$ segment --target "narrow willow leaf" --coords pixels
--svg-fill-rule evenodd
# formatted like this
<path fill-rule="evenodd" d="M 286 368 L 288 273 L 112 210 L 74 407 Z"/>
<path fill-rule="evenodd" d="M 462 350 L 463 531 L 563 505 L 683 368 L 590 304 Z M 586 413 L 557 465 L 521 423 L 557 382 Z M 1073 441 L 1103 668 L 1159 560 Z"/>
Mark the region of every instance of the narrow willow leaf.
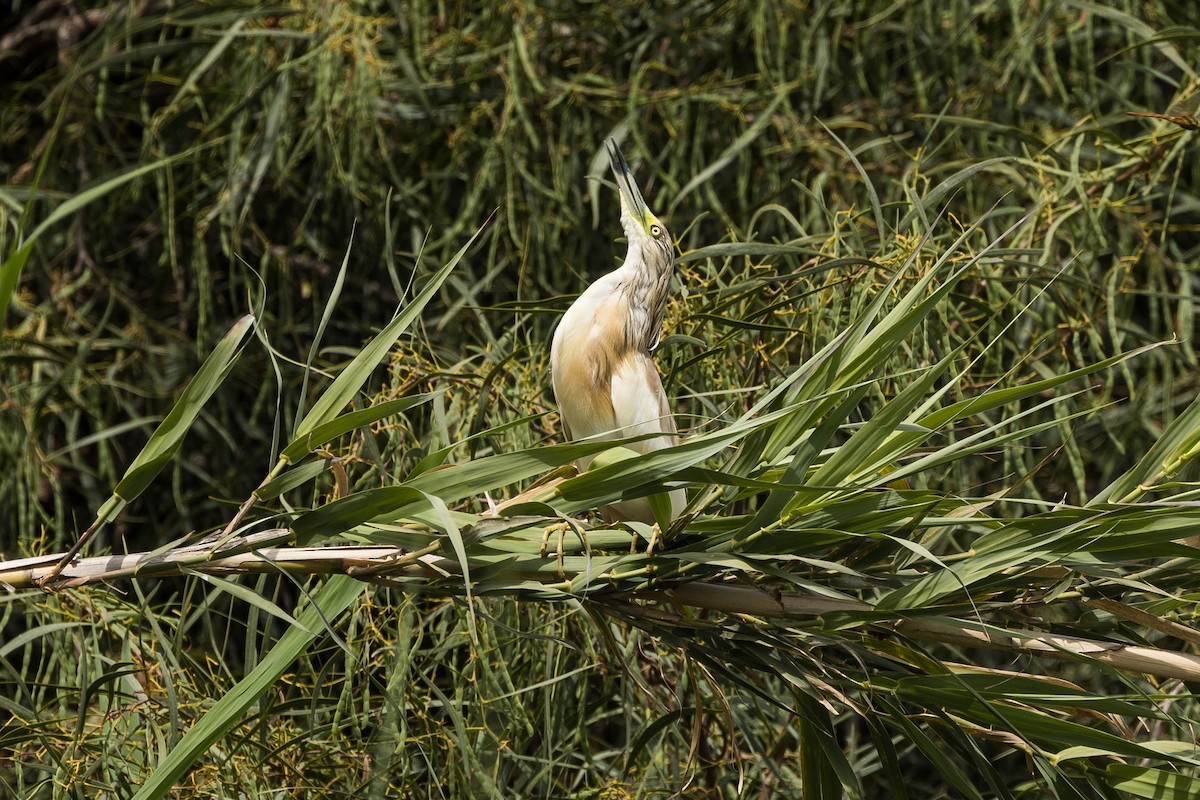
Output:
<path fill-rule="evenodd" d="M 853 344 L 847 356 L 843 370 L 839 372 L 836 387 L 859 381 L 885 362 L 888 356 L 903 344 L 915 328 L 939 305 L 955 286 L 958 279 L 978 257 L 975 257 L 954 271 L 938 287 L 930 288 L 934 278 L 939 274 L 938 266 L 933 267 L 912 286 L 877 323 L 870 325 L 861 339 Z"/>
<path fill-rule="evenodd" d="M 1107 553 L 1169 542 L 1195 534 L 1200 521 L 1200 507 L 1192 505 L 1174 506 L 1089 506 L 1079 508 L 1066 508 L 1012 521 L 982 536 L 974 542 L 973 550 L 979 554 L 1007 552 L 1031 542 L 1048 554 L 1063 556 L 1085 546 L 1088 552 Z M 1144 553 L 1141 558 L 1154 557 Z"/>
<path fill-rule="evenodd" d="M 61 570 L 78 554 L 101 527 L 113 519 L 127 504 L 140 495 L 170 460 L 205 403 L 229 373 L 239 354 L 241 342 L 255 321 L 253 315 L 246 315 L 233 326 L 202 365 L 179 399 L 136 457 L 109 497 L 100 507 L 93 522 L 62 557 L 55 569 L 45 579 L 51 586 Z"/>
<path fill-rule="evenodd" d="M 901 769 L 896 746 L 880 715 L 874 714 L 863 715 L 863 721 L 867 726 L 874 746 L 879 757 L 883 773 L 886 777 L 892 800 L 909 800 L 905 776 Z"/>
<path fill-rule="evenodd" d="M 244 721 L 243 716 L 294 662 L 316 636 L 315 632 L 323 630 L 364 591 L 366 584 L 345 576 L 335 576 L 311 594 L 311 601 L 298 616 L 298 625 L 287 629 L 279 641 L 251 672 L 218 700 L 189 731 L 170 750 L 132 800 L 157 800 L 167 796 L 175 784 L 211 746 Z"/>

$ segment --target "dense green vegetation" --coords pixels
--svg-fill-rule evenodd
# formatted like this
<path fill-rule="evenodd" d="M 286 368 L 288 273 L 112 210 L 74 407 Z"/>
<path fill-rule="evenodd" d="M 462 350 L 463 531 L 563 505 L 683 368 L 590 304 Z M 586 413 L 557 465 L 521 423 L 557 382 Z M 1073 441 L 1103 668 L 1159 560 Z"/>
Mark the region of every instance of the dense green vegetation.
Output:
<path fill-rule="evenodd" d="M 1200 446 L 1193 300 L 1200 249 L 1200 170 L 1191 126 L 1126 113 L 1194 109 L 1200 18 L 1189 2 L 858 2 L 607 4 L 293 3 L 59 2 L 21 3 L 0 37 L 0 551 L 9 559 L 64 551 L 100 515 L 87 555 L 153 550 L 228 529 L 267 543 L 394 545 L 427 556 L 359 577 L 187 575 L 0 593 L 0 795 L 19 797 L 465 797 L 1195 797 L 1200 789 L 1196 568 L 1200 494 L 1190 462 Z M 678 449 L 596 468 L 491 516 L 491 509 L 591 446 L 562 443 L 548 383 L 549 333 L 575 294 L 624 255 L 602 141 L 620 140 L 646 196 L 679 242 L 679 277 L 658 359 L 687 437 Z M 645 553 L 646 527 L 606 527 L 592 510 L 622 493 L 643 494 L 683 481 L 693 502 L 659 552 Z M 1097 642 L 1123 643 L 1116 653 L 1076 652 Z"/>

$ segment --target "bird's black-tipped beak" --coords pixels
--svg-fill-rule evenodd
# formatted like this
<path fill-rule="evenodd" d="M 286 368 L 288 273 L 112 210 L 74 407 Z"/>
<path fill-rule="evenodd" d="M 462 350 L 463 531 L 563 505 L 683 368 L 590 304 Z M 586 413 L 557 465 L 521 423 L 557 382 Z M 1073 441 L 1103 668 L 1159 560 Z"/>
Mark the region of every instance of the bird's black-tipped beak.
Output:
<path fill-rule="evenodd" d="M 610 162 L 620 194 L 622 205 L 639 224 L 645 225 L 647 218 L 647 206 L 637 185 L 632 176 L 630 168 L 621 150 L 614 140 L 608 139 L 606 145 Z"/>

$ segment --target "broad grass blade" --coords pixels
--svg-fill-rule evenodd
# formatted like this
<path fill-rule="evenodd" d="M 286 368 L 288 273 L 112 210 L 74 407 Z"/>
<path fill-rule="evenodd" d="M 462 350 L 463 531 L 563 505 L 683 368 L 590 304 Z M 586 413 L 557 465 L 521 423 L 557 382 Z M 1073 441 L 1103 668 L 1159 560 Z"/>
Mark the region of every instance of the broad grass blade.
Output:
<path fill-rule="evenodd" d="M 387 417 L 405 411 L 430 400 L 437 392 L 431 392 L 411 396 L 398 398 L 344 414 L 324 423 L 317 425 L 305 436 L 294 440 L 286 446 L 280 454 L 280 458 L 290 463 L 294 463 L 302 459 L 316 448 L 339 436 Z"/>
<path fill-rule="evenodd" d="M 1113 788 L 1139 798 L 1146 798 L 1150 800 L 1192 800 L 1200 795 L 1200 780 L 1177 772 L 1128 764 L 1109 764 L 1105 771 L 1105 776 Z"/>
<path fill-rule="evenodd" d="M 412 506 L 428 507 L 427 494 L 406 486 L 390 486 L 355 493 L 299 517 L 291 526 L 296 535 L 297 541 L 301 546 L 348 531 L 361 524 L 388 515 L 395 515 Z"/>
<path fill-rule="evenodd" d="M 246 315 L 238 321 L 222 339 L 200 368 L 167 416 L 154 432 L 114 490 L 114 494 L 127 504 L 143 492 L 174 454 L 206 402 L 229 374 L 239 354 L 241 342 L 255 321 L 253 315 Z"/>

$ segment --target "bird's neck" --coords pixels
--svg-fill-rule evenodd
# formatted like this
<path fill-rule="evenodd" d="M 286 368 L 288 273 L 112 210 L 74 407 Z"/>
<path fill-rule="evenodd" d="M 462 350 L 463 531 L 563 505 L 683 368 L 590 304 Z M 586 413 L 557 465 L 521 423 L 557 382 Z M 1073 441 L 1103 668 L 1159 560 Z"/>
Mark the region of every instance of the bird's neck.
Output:
<path fill-rule="evenodd" d="M 672 265 L 669 261 L 664 268 L 656 268 L 647 264 L 645 259 L 631 251 L 624 264 L 617 271 L 620 276 L 619 289 L 629 313 L 626 323 L 626 337 L 630 345 L 647 353 L 656 348 L 661 337 L 663 319 L 672 276 Z"/>

